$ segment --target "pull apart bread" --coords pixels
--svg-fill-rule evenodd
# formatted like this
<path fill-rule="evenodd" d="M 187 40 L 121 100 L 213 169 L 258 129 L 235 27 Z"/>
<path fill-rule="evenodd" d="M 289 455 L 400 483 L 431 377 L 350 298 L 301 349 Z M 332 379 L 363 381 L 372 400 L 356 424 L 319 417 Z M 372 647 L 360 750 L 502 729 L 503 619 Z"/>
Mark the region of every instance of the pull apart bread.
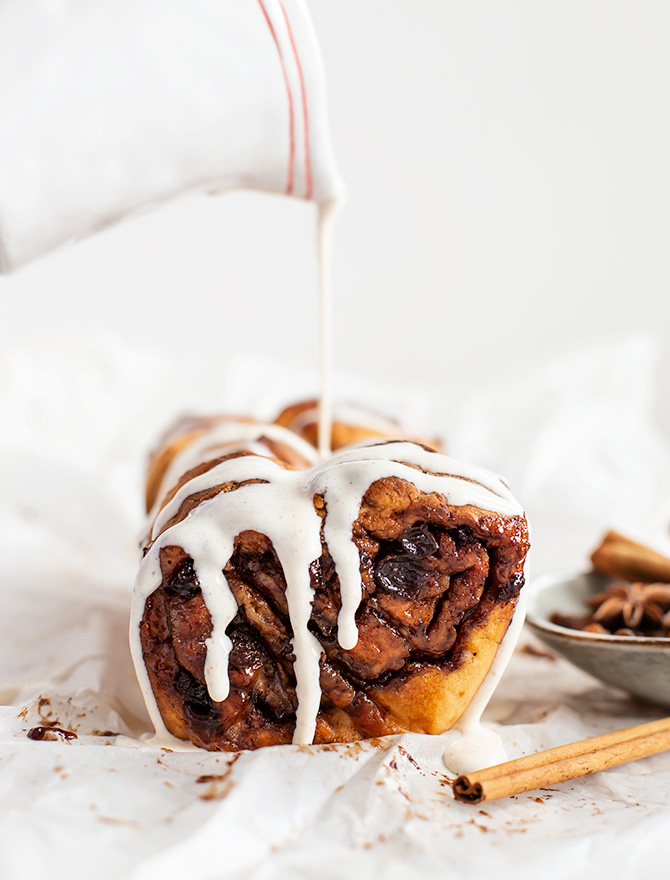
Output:
<path fill-rule="evenodd" d="M 457 722 L 488 674 L 517 604 L 528 545 L 527 523 L 521 509 L 501 479 L 480 468 L 465 465 L 422 443 L 392 437 L 380 422 L 371 428 L 335 421 L 332 457 L 318 462 L 308 403 L 287 409 L 273 424 L 224 417 L 189 419 L 174 428 L 151 459 L 146 489 L 151 524 L 135 588 L 130 639 L 138 675 L 156 730 L 213 750 L 238 750 L 285 743 L 345 742 L 405 731 L 441 733 Z"/>

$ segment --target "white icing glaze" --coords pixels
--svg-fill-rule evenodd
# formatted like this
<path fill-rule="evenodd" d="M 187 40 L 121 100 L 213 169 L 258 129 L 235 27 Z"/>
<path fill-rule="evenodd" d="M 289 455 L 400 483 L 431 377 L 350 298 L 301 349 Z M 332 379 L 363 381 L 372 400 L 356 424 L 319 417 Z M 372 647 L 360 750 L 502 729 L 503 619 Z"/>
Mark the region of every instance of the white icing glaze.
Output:
<path fill-rule="evenodd" d="M 333 410 L 332 390 L 332 244 L 334 223 L 342 205 L 342 199 L 338 199 L 319 205 L 317 246 L 319 269 L 320 314 L 320 361 L 321 385 L 318 406 L 318 449 L 322 459 L 327 458 L 331 451 L 332 414 Z"/>
<path fill-rule="evenodd" d="M 325 82 L 319 50 L 304 0 L 89 0 L 0 0 L 0 271 L 9 271 L 59 246 L 185 192 L 210 192 L 250 188 L 327 202 L 343 189 L 330 138 L 326 109 Z"/>
<path fill-rule="evenodd" d="M 453 727 L 460 732 L 460 737 L 447 748 L 443 756 L 444 763 L 450 771 L 458 775 L 468 773 L 506 761 L 507 755 L 501 737 L 482 723 L 482 716 L 492 696 L 510 661 L 520 637 L 526 615 L 527 597 L 523 589 L 519 596 L 512 620 L 498 649 L 485 679 L 463 714 Z"/>
<path fill-rule="evenodd" d="M 262 455 L 272 454 L 272 450 L 264 440 L 275 441 L 289 447 L 309 463 L 314 464 L 318 457 L 314 447 L 292 431 L 275 424 L 233 419 L 227 419 L 206 430 L 173 457 L 161 481 L 156 501 L 149 517 L 153 521 L 164 494 L 176 484 L 179 478 L 201 462 L 224 455 L 246 450 Z"/>
<path fill-rule="evenodd" d="M 207 643 L 206 680 L 211 699 L 221 701 L 229 694 L 228 659 L 231 643 L 225 631 L 238 609 L 223 572 L 234 551 L 234 538 L 244 530 L 253 530 L 269 537 L 284 571 L 293 640 L 298 706 L 294 743 L 309 743 L 313 739 L 321 694 L 319 682 L 320 645 L 306 627 L 311 614 L 312 596 L 309 574 L 310 564 L 321 556 L 321 520 L 314 507 L 314 495 L 322 495 L 326 504 L 324 537 L 339 578 L 342 604 L 338 620 L 338 641 L 344 649 L 354 648 L 358 637 L 355 615 L 361 599 L 360 558 L 352 537 L 353 524 L 358 517 L 363 496 L 374 481 L 386 477 L 398 477 L 414 484 L 421 492 L 442 494 L 451 505 L 471 505 L 507 516 L 523 513 L 501 480 L 483 469 L 467 465 L 409 442 L 389 442 L 346 449 L 304 471 L 288 470 L 269 458 L 251 455 L 226 460 L 186 483 L 159 513 L 151 534 L 154 540 L 140 567 L 135 587 L 132 630 L 133 655 L 153 720 L 159 731 L 164 728 L 150 690 L 139 639 L 139 625 L 147 597 L 161 584 L 160 550 L 168 545 L 180 546 L 192 560 L 212 622 L 212 634 Z M 241 485 L 203 501 L 182 520 L 166 528 L 188 496 L 229 483 Z"/>

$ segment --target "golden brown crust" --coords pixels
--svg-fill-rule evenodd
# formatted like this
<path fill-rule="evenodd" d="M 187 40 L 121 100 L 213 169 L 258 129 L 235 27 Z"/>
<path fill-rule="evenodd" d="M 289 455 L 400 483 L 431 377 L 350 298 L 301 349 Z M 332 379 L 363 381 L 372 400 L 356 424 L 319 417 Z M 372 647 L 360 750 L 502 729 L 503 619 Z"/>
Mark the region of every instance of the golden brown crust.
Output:
<path fill-rule="evenodd" d="M 464 630 L 461 638 L 459 662 L 453 669 L 426 664 L 423 668 L 414 669 L 411 675 L 400 677 L 383 686 L 370 689 L 371 696 L 386 708 L 403 729 L 419 733 L 438 734 L 450 729 L 460 717 L 486 676 L 492 664 L 496 653 L 513 615 L 515 603 L 508 602 L 501 606 L 494 607 L 475 624 Z"/>
<path fill-rule="evenodd" d="M 161 506 L 164 506 L 177 488 L 197 473 L 201 473 L 223 460 L 227 456 L 218 454 L 215 450 L 195 468 L 182 475 L 177 486 L 162 486 L 169 468 L 176 456 L 214 427 L 228 423 L 257 424 L 264 424 L 245 416 L 187 416 L 178 421 L 164 436 L 150 457 L 146 481 L 145 502 L 147 512 L 152 512 L 160 494 L 164 495 Z M 267 447 L 268 454 L 289 468 L 303 468 L 308 466 L 307 460 L 288 445 L 277 440 L 262 436 L 258 439 Z"/>
<path fill-rule="evenodd" d="M 438 440 L 415 437 L 408 438 L 401 425 L 393 420 L 380 419 L 370 420 L 366 425 L 364 416 L 361 424 L 355 424 L 337 419 L 333 420 L 331 431 L 331 449 L 335 451 L 349 445 L 367 440 L 402 437 L 404 439 L 411 439 L 427 445 L 436 450 L 442 449 Z M 295 432 L 316 448 L 318 444 L 318 404 L 316 400 L 307 400 L 288 406 L 277 416 L 276 423 Z"/>

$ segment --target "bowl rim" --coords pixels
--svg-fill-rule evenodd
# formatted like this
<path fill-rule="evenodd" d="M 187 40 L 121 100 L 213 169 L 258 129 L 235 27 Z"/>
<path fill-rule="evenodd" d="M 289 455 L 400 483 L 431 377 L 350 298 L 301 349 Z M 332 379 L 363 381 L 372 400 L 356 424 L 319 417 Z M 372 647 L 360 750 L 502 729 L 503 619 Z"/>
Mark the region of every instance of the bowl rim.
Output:
<path fill-rule="evenodd" d="M 670 649 L 670 637 L 650 636 L 624 636 L 606 633 L 592 633 L 561 626 L 552 622 L 547 618 L 534 612 L 535 598 L 542 592 L 556 586 L 566 584 L 577 579 L 594 575 L 609 580 L 615 580 L 590 568 L 547 571 L 531 579 L 529 585 L 530 591 L 526 620 L 530 627 L 536 631 L 548 633 L 578 642 L 601 643 L 611 645 L 626 645 L 664 647 Z"/>

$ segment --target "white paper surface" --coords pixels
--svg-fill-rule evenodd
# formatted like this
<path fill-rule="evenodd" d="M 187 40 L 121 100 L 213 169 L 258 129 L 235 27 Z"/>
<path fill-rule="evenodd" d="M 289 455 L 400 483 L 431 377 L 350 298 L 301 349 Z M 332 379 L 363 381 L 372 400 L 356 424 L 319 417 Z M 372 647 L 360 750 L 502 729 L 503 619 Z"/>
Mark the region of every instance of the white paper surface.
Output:
<path fill-rule="evenodd" d="M 127 629 L 141 515 L 142 473 L 146 453 L 166 423 L 190 400 L 195 408 L 244 408 L 267 415 L 279 403 L 314 390 L 287 371 L 267 369 L 259 358 L 230 366 L 224 383 L 203 364 L 178 371 L 164 354 L 130 349 L 108 342 L 6 353 L 0 362 L 0 528 L 2 537 L 0 653 L 0 877 L 105 878 L 308 878 L 501 877 L 528 878 L 623 877 L 667 870 L 666 841 L 670 818 L 670 754 L 664 754 L 587 778 L 476 807 L 453 802 L 441 754 L 456 732 L 437 737 L 410 735 L 338 747 L 277 747 L 233 757 L 196 750 L 177 754 L 141 744 L 149 726 L 130 660 Z M 532 519 L 534 568 L 577 566 L 604 529 L 616 525 L 661 544 L 667 524 L 668 449 L 649 419 L 652 353 L 643 339 L 588 352 L 530 380 L 518 390 L 515 422 L 506 424 L 493 396 L 482 393 L 473 408 L 452 406 L 427 427 L 446 432 L 451 452 L 504 471 Z M 639 704 L 542 651 L 539 657 L 526 636 L 488 710 L 487 719 L 503 737 L 511 757 L 660 717 L 663 711 Z M 70 742 L 31 741 L 26 731 L 51 721 L 78 735 Z"/>

